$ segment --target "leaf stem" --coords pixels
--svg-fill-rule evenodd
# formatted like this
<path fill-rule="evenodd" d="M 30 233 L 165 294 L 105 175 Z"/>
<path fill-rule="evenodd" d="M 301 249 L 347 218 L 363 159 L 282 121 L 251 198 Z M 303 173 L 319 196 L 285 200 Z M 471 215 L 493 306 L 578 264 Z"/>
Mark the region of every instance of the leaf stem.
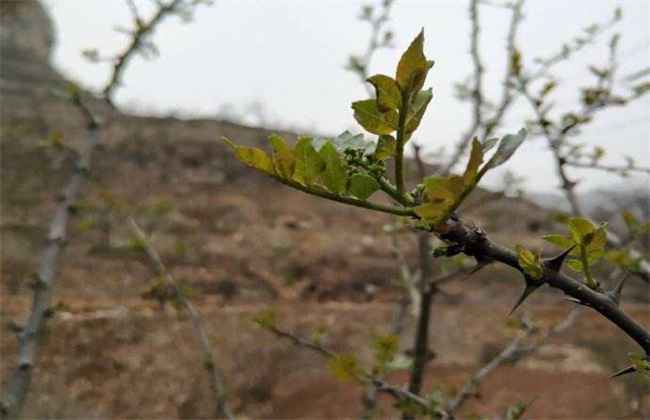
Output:
<path fill-rule="evenodd" d="M 307 187 L 297 182 L 282 178 L 278 176 L 271 176 L 276 180 L 292 188 L 305 192 L 305 193 L 341 203 L 372 210 L 399 216 L 417 217 L 414 211 L 410 208 L 398 208 L 361 200 L 350 197 L 341 196 L 324 190 Z"/>
<path fill-rule="evenodd" d="M 403 157 L 405 140 L 405 128 L 409 105 L 410 97 L 410 93 L 406 91 L 402 93 L 402 104 L 399 113 L 398 129 L 396 139 L 395 170 L 395 180 L 398 195 L 403 195 L 404 191 Z"/>

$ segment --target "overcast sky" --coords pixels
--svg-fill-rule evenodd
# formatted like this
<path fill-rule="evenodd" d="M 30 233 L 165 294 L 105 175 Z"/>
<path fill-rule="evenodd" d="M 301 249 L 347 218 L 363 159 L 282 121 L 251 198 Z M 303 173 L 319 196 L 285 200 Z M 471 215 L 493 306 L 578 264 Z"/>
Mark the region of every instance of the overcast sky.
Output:
<path fill-rule="evenodd" d="M 235 111 L 254 124 L 256 117 L 251 104 L 263 103 L 264 120 L 271 125 L 300 127 L 305 130 L 334 135 L 346 129 L 361 130 L 355 125 L 349 105 L 352 101 L 366 98 L 366 93 L 356 76 L 344 69 L 349 54 L 363 52 L 367 43 L 370 28 L 357 20 L 361 5 L 369 2 L 343 0 L 216 0 L 211 7 L 199 7 L 192 23 L 184 24 L 177 17 L 164 21 L 153 38 L 161 53 L 158 59 L 147 61 L 137 57 L 129 67 L 117 98 L 120 105 L 146 113 L 212 116 Z M 454 99 L 453 85 L 471 73 L 467 0 L 397 0 L 392 12 L 390 26 L 395 32 L 395 48 L 378 53 L 371 65 L 371 73 L 393 73 L 399 54 L 423 26 L 426 34 L 425 53 L 437 62 L 427 81 L 434 89 L 434 99 L 415 138 L 432 150 L 444 145 L 449 151 L 469 122 L 471 113 L 468 105 Z M 621 76 L 650 66 L 650 13 L 646 1 L 528 0 L 519 43 L 527 65 L 533 66 L 533 57 L 550 55 L 590 24 L 609 20 L 617 4 L 623 7 L 623 20 L 616 30 L 621 33 Z M 116 25 L 130 26 L 130 14 L 125 2 L 120 0 L 46 0 L 59 32 L 54 62 L 60 70 L 89 87 L 100 87 L 105 81 L 110 69 L 104 64 L 91 64 L 80 56 L 81 49 L 96 48 L 105 56 L 117 52 L 125 45 L 126 38 L 113 30 Z M 646 166 L 650 166 L 650 97 L 632 105 L 600 114 L 581 139 L 586 143 L 603 146 L 609 151 L 608 163 L 622 163 L 624 154 L 630 155 Z M 481 53 L 487 69 L 486 84 L 489 93 L 497 96 L 504 64 L 504 44 L 508 21 L 508 11 L 483 4 L 481 8 Z M 562 83 L 553 96 L 561 110 L 577 109 L 579 102 L 574 85 L 590 81 L 587 65 L 605 63 L 610 32 L 597 44 L 578 54 L 577 59 L 557 67 Z M 532 140 L 505 166 L 525 177 L 528 189 L 551 190 L 558 184 L 543 140 Z M 574 173 L 584 180 L 580 188 L 587 189 L 617 183 L 621 180 L 606 174 L 581 171 Z M 517 130 L 532 112 L 522 100 L 511 113 L 500 133 Z M 488 175 L 487 185 L 499 185 L 503 170 Z M 150 10 L 151 0 L 135 0 L 143 11 Z M 647 177 L 639 176 L 634 181 L 647 183 Z"/>

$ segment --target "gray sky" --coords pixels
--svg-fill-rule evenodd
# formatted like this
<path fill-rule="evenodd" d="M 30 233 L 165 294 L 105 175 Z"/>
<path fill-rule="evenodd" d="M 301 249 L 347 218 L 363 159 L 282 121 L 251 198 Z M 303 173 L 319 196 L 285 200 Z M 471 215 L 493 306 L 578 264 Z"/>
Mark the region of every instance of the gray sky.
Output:
<path fill-rule="evenodd" d="M 161 53 L 159 58 L 148 61 L 137 57 L 129 67 L 117 98 L 120 105 L 146 113 L 214 116 L 228 109 L 246 115 L 247 121 L 256 123 L 250 104 L 262 103 L 266 122 L 276 126 L 290 126 L 323 133 L 337 133 L 347 129 L 361 131 L 352 118 L 350 102 L 366 98 L 366 93 L 356 76 L 344 69 L 349 53 L 362 53 L 367 43 L 370 28 L 356 19 L 360 6 L 368 2 L 346 0 L 216 0 L 213 6 L 199 8 L 192 23 L 184 24 L 176 17 L 165 21 L 153 38 Z M 393 73 L 399 55 L 423 26 L 426 34 L 425 52 L 437 62 L 427 81 L 434 89 L 434 97 L 416 138 L 432 150 L 444 145 L 448 151 L 470 122 L 470 107 L 454 99 L 453 84 L 471 73 L 467 0 L 396 0 L 390 25 L 395 31 L 395 49 L 381 51 L 372 62 L 371 73 Z M 623 7 L 623 21 L 615 30 L 621 33 L 621 76 L 650 65 L 650 12 L 646 1 L 529 0 L 525 7 L 525 20 L 521 26 L 520 45 L 526 64 L 532 65 L 532 58 L 552 54 L 589 24 L 608 20 L 617 4 Z M 55 65 L 61 70 L 87 86 L 98 87 L 104 83 L 109 71 L 108 64 L 91 64 L 81 57 L 80 50 L 97 47 L 103 55 L 110 55 L 124 47 L 126 38 L 112 30 L 117 25 L 130 26 L 130 15 L 125 2 L 118 0 L 46 0 L 58 28 L 58 44 L 55 54 Z M 622 154 L 633 156 L 644 166 L 650 166 L 650 97 L 632 105 L 600 114 L 580 140 L 605 147 L 609 153 L 606 163 L 623 163 Z M 509 13 L 501 8 L 481 6 L 481 53 L 487 68 L 486 86 L 496 102 L 505 57 L 504 45 Z M 590 81 L 587 65 L 605 63 L 607 56 L 608 34 L 595 46 L 587 47 L 571 63 L 556 67 L 563 83 L 552 96 L 561 110 L 576 109 L 579 101 L 575 84 Z M 551 191 L 557 184 L 552 163 L 542 140 L 533 140 L 526 144 L 505 167 L 526 178 L 526 188 Z M 620 182 L 620 177 L 580 170 L 576 175 L 584 180 L 581 190 Z M 517 130 L 532 113 L 522 100 L 513 110 L 500 133 Z M 504 172 L 500 170 L 486 176 L 486 185 L 498 185 Z M 144 12 L 152 4 L 152 0 L 135 0 Z M 648 177 L 640 176 L 633 180 L 647 183 Z"/>

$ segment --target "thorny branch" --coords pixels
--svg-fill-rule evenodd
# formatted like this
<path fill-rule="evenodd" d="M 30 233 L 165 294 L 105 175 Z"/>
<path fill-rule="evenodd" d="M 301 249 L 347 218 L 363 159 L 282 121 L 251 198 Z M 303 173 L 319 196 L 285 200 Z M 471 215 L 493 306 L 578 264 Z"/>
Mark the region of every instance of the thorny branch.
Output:
<path fill-rule="evenodd" d="M 627 315 L 609 293 L 603 291 L 590 289 L 584 284 L 557 270 L 553 270 L 545 267 L 540 282 L 562 291 L 577 303 L 590 307 L 614 324 L 639 345 L 647 356 L 650 356 L 650 333 L 640 324 Z M 522 272 L 524 271 L 519 265 L 517 256 L 515 252 L 490 240 L 484 231 L 478 228 L 465 225 L 459 220 L 450 220 L 436 232 L 440 238 L 451 243 L 457 244 L 463 248 L 463 253 L 483 261 L 496 261 Z"/>
<path fill-rule="evenodd" d="M 59 198 L 59 203 L 49 228 L 47 243 L 40 262 L 40 267 L 32 282 L 33 294 L 32 310 L 25 326 L 18 331 L 18 365 L 9 379 L 6 391 L 0 403 L 0 414 L 3 419 L 11 419 L 20 417 L 30 386 L 33 372 L 47 319 L 53 314 L 50 305 L 60 264 L 60 257 L 64 251 L 67 241 L 68 222 L 72 215 L 82 187 L 89 173 L 92 153 L 95 147 L 100 141 L 99 125 L 77 93 L 73 98 L 73 103 L 80 109 L 87 119 L 86 141 L 79 154 L 72 174 L 68 180 Z"/>
<path fill-rule="evenodd" d="M 26 324 L 18 333 L 18 365 L 9 378 L 3 395 L 0 401 L 0 418 L 6 419 L 20 418 L 28 394 L 36 361 L 47 319 L 52 315 L 51 301 L 62 255 L 67 241 L 68 224 L 80 195 L 82 187 L 90 172 L 92 153 L 101 140 L 102 126 L 82 98 L 79 90 L 74 89 L 71 95 L 71 101 L 82 114 L 86 122 L 86 140 L 78 155 L 73 172 L 59 197 L 59 202 L 50 226 L 46 245 L 40 263 L 39 269 L 33 281 L 33 297 L 32 308 Z M 129 46 L 115 61 L 110 81 L 103 90 L 104 101 L 112 105 L 112 96 L 131 57 L 142 47 L 143 37 L 153 31 L 167 13 L 174 12 L 182 0 L 175 0 L 167 4 L 158 1 L 159 10 L 149 22 L 142 24 L 136 14 L 137 29 L 132 34 L 133 38 Z"/>
<path fill-rule="evenodd" d="M 156 250 L 152 246 L 146 235 L 137 224 L 133 218 L 129 218 L 129 224 L 133 233 L 143 248 L 147 256 L 152 263 L 155 270 L 158 275 L 165 280 L 166 284 L 172 287 L 175 301 L 177 302 L 186 310 L 190 317 L 194 332 L 200 343 L 203 356 L 203 365 L 207 372 L 209 377 L 210 386 L 214 394 L 216 405 L 216 411 L 215 413 L 217 418 L 227 418 L 231 420 L 235 418 L 227 403 L 223 371 L 216 366 L 214 354 L 201 316 L 199 312 L 183 292 L 178 285 L 174 278 L 165 266 Z"/>

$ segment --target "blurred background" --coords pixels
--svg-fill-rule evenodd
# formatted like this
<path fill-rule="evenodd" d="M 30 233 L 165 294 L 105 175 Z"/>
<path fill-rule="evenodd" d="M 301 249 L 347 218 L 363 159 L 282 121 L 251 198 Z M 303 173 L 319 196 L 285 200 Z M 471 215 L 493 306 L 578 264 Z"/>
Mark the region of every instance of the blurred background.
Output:
<path fill-rule="evenodd" d="M 349 104 L 369 95 L 350 59 L 365 54 L 372 31 L 362 10 L 370 4 L 374 16 L 386 8 L 382 1 L 219 1 L 194 7 L 191 17 L 169 16 L 153 33 L 149 54 L 136 55 L 127 67 L 112 108 L 97 97 L 112 72 L 112 58 L 130 42 L 123 29 L 133 26 L 132 4 L 144 18 L 155 12 L 156 1 L 2 0 L 0 33 L 1 203 L 1 319 L 4 326 L 23 321 L 31 305 L 30 277 L 37 268 L 59 192 L 72 172 L 75 153 L 85 141 L 85 121 L 78 109 L 60 94 L 71 81 L 78 85 L 106 127 L 94 158 L 91 177 L 75 213 L 52 304 L 54 308 L 25 413 L 30 418 L 211 418 L 213 401 L 189 318 L 155 294 L 159 279 L 135 244 L 126 219 L 136 218 L 174 277 L 185 286 L 204 319 L 217 364 L 223 370 L 230 404 L 239 418 L 357 418 L 364 413 L 362 386 L 335 378 L 321 357 L 274 336 L 251 322 L 257 313 L 272 308 L 283 327 L 372 364 L 372 338 L 387 333 L 406 294 L 403 280 L 416 277 L 418 270 L 418 239 L 395 218 L 318 200 L 277 184 L 242 166 L 218 139 L 224 135 L 242 144 L 264 146 L 271 131 L 292 139 L 301 134 L 331 136 L 347 130 L 358 132 Z M 514 319 L 506 316 L 522 290 L 518 272 L 490 266 L 471 277 L 448 283 L 434 298 L 429 336 L 431 359 L 427 365 L 424 394 L 454 396 L 474 373 L 521 335 L 536 348 L 520 360 L 504 363 L 484 380 L 458 413 L 461 418 L 502 418 L 515 403 L 530 403 L 529 418 L 649 418 L 648 382 L 635 376 L 611 381 L 609 375 L 625 364 L 635 345 L 598 315 L 585 311 L 567 328 L 545 337 L 572 309 L 557 291 L 546 289 L 532 297 Z M 555 115 L 581 109 L 581 88 L 594 83 L 589 66 L 607 66 L 611 36 L 620 33 L 617 84 L 626 90 L 650 67 L 649 5 L 638 1 L 571 2 L 531 0 L 524 3 L 517 44 L 526 70 L 590 34 L 589 25 L 610 21 L 619 6 L 623 17 L 552 69 L 558 85 L 550 95 Z M 394 0 L 381 33 L 391 32 L 390 41 L 373 54 L 366 72 L 392 74 L 401 53 L 422 27 L 426 33 L 425 53 L 437 62 L 427 79 L 435 95 L 416 138 L 431 173 L 448 160 L 471 120 L 471 101 L 458 99 L 472 82 L 470 2 L 445 0 Z M 557 251 L 540 238 L 560 231 L 569 206 L 563 195 L 552 155 L 543 136 L 533 136 L 507 164 L 489 174 L 463 210 L 463 215 L 508 246 L 523 244 L 546 255 Z M 629 156 L 640 167 L 650 166 L 650 100 L 647 96 L 597 114 L 573 141 L 606 150 L 602 164 L 625 167 Z M 649 218 L 647 174 L 631 172 L 625 176 L 589 169 L 570 169 L 585 209 L 597 221 L 605 221 L 624 238 L 628 232 L 620 210 L 629 209 L 640 221 Z M 489 102 L 499 102 L 508 65 L 506 39 L 512 10 L 501 2 L 480 2 L 480 56 L 486 69 L 483 84 Z M 642 324 L 650 326 L 648 283 L 635 278 L 625 287 L 623 308 Z M 494 135 L 514 132 L 537 117 L 526 100 L 518 96 Z M 400 361 L 412 356 L 417 307 L 407 303 L 399 345 Z M 9 328 L 2 329 L 2 386 L 15 366 L 17 344 Z M 604 262 L 597 273 L 611 286 L 621 271 Z M 379 418 L 396 416 L 389 397 L 379 399 Z M 408 381 L 407 368 L 397 366 L 388 378 L 399 385 Z M 647 257 L 649 238 L 643 234 L 634 245 Z M 521 330 L 520 315 L 540 328 L 535 333 Z M 436 276 L 452 269 L 440 264 Z M 471 265 L 462 259 L 451 265 Z"/>

